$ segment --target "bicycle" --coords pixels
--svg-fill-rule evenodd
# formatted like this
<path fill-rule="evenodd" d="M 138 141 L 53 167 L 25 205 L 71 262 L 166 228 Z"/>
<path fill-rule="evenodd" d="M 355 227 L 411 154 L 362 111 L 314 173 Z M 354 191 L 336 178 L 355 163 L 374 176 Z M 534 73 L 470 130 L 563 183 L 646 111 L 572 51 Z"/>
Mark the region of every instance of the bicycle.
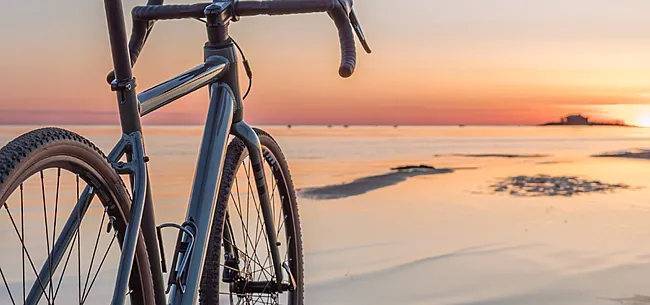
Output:
<path fill-rule="evenodd" d="M 186 5 L 163 5 L 163 0 L 149 0 L 146 6 L 137 6 L 132 10 L 133 26 L 128 46 L 121 0 L 104 0 L 114 69 L 107 78 L 117 97 L 122 137 L 108 155 L 79 134 L 59 128 L 43 128 L 26 133 L 11 141 L 0 150 L 0 200 L 6 219 L 0 222 L 8 226 L 1 234 L 6 264 L 0 267 L 0 272 L 6 291 L 2 304 L 30 304 L 63 302 L 82 304 L 105 302 L 110 298 L 113 305 L 126 303 L 163 305 L 216 304 L 222 301 L 244 303 L 303 304 L 303 264 L 301 230 L 294 188 L 287 163 L 278 144 L 268 133 L 248 125 L 243 119 L 243 104 L 238 81 L 238 57 L 234 48 L 241 50 L 228 35 L 228 25 L 245 16 L 327 12 L 338 27 L 342 56 L 339 74 L 347 78 L 354 72 L 356 61 L 354 30 L 366 51 L 370 52 L 350 0 L 219 1 Z M 156 225 L 141 122 L 142 117 L 192 92 L 208 86 L 210 103 L 185 221 L 181 224 L 171 223 Z M 204 21 L 209 39 L 204 46 L 204 63 L 137 95 L 132 69 L 156 20 L 191 19 Z M 179 229 L 171 265 L 168 269 L 161 232 L 163 228 Z M 107 259 L 119 255 L 109 251 L 117 243 L 121 250 L 113 278 L 98 276 Z M 89 243 L 82 234 L 88 226 L 97 227 L 97 237 Z M 68 268 L 77 270 L 77 283 L 68 284 L 66 272 Z M 242 52 L 243 65 L 249 79 L 248 94 L 253 75 Z M 18 246 L 9 248 L 6 236 L 16 234 Z M 47 195 L 45 182 L 56 182 L 56 191 Z M 112 291 L 93 289 L 97 285 L 107 286 L 115 279 Z M 90 254 L 90 262 L 86 267 L 81 252 Z M 70 186 L 71 194 L 60 193 L 61 186 Z M 72 295 L 58 299 L 62 288 Z M 38 225 L 45 226 L 44 232 L 34 228 Z M 240 184 L 238 178 L 246 179 L 247 185 Z M 240 196 L 247 193 L 245 205 Z M 94 215 L 98 221 L 86 220 Z M 166 284 L 163 273 L 169 274 Z M 255 225 L 255 237 L 250 236 Z"/>

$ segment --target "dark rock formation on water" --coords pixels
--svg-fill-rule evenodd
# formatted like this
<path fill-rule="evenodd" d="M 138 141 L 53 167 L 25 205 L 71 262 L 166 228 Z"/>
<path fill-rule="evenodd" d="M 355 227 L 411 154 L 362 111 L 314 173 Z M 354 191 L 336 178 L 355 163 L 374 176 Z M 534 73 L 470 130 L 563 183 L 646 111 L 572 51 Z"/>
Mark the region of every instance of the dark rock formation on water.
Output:
<path fill-rule="evenodd" d="M 490 153 L 486 153 L 484 154 L 452 154 L 452 156 L 468 157 L 477 158 L 541 158 L 548 157 L 551 155 L 539 154 L 508 154 Z"/>
<path fill-rule="evenodd" d="M 419 171 L 436 170 L 436 168 L 432 166 L 422 164 L 420 165 L 414 165 L 402 166 L 391 168 L 391 170 L 398 171 Z"/>
<path fill-rule="evenodd" d="M 650 160 L 650 150 L 646 149 L 632 149 L 623 151 L 615 152 L 611 152 L 594 155 L 591 157 L 610 158 L 622 158 L 643 159 Z"/>
<path fill-rule="evenodd" d="M 469 167 L 445 168 L 436 168 L 432 166 L 422 164 L 420 165 L 408 165 L 395 167 L 391 168 L 391 171 L 383 174 L 364 177 L 359 178 L 352 181 L 343 183 L 316 187 L 310 187 L 297 190 L 298 195 L 302 197 L 317 200 L 323 200 L 338 199 L 360 195 L 368 192 L 400 183 L 414 177 L 430 175 L 449 174 L 453 173 L 457 170 L 471 170 L 477 168 Z"/>
<path fill-rule="evenodd" d="M 596 180 L 588 180 L 573 176 L 551 176 L 547 175 L 525 176 L 520 176 L 508 177 L 497 182 L 491 186 L 494 192 L 501 193 L 507 193 L 514 196 L 566 196 L 568 197 L 581 194 L 599 192 L 606 192 L 618 189 L 627 189 L 631 187 L 624 184 L 612 184 L 606 183 Z"/>

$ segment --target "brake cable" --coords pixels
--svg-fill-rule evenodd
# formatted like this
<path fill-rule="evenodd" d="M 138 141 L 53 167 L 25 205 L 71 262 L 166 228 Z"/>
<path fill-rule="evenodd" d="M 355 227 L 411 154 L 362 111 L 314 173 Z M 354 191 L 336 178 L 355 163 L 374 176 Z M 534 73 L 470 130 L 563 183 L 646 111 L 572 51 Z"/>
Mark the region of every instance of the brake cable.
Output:
<path fill-rule="evenodd" d="M 239 51 L 242 56 L 242 62 L 244 66 L 249 82 L 248 83 L 248 87 L 242 99 L 244 101 L 250 92 L 252 85 L 252 76 L 253 76 L 251 68 L 249 63 L 245 56 L 245 55 L 241 48 L 233 38 L 231 36 L 231 39 Z"/>
<path fill-rule="evenodd" d="M 251 90 L 252 86 L 252 76 L 253 78 L 252 70 L 248 61 L 242 49 L 235 40 L 234 38 L 230 37 L 231 40 L 238 50 L 242 57 L 242 62 L 244 66 L 249 82 L 248 83 L 248 87 L 243 97 L 242 96 L 242 100 L 245 100 L 249 94 Z M 203 23 L 206 23 L 206 21 L 200 18 L 193 18 Z"/>

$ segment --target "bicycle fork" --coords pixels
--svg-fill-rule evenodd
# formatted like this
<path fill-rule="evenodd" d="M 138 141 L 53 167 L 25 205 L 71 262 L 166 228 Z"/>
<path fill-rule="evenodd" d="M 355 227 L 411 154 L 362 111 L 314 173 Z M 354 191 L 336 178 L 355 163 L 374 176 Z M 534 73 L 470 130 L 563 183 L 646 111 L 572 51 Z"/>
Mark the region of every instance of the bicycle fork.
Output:
<path fill-rule="evenodd" d="M 263 164 L 262 148 L 259 138 L 253 129 L 243 121 L 240 121 L 232 125 L 231 133 L 243 141 L 248 151 L 259 199 L 260 207 L 263 215 L 266 233 L 268 238 L 269 246 L 271 253 L 277 287 L 278 291 L 283 291 L 282 282 L 283 278 L 280 253 L 279 252 L 276 229 L 273 217 Z M 268 283 L 264 283 L 261 288 L 268 287 Z M 254 283 L 251 283 L 250 287 L 254 288 Z"/>

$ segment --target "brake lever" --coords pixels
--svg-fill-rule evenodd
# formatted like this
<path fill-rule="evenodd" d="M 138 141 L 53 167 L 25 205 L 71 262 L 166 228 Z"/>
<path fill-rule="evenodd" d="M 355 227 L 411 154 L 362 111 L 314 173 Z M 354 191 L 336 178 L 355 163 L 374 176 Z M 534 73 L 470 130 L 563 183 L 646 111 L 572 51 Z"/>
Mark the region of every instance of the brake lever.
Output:
<path fill-rule="evenodd" d="M 360 24 L 356 15 L 353 8 L 352 10 L 351 8 L 349 15 L 349 19 L 352 26 L 365 51 L 369 54 L 372 52 L 364 35 Z"/>
<path fill-rule="evenodd" d="M 362 45 L 365 51 L 369 54 L 372 52 L 366 40 L 357 17 L 352 6 L 352 1 L 348 0 L 338 0 L 340 5 L 348 15 L 348 20 L 349 18 L 350 23 Z"/>

